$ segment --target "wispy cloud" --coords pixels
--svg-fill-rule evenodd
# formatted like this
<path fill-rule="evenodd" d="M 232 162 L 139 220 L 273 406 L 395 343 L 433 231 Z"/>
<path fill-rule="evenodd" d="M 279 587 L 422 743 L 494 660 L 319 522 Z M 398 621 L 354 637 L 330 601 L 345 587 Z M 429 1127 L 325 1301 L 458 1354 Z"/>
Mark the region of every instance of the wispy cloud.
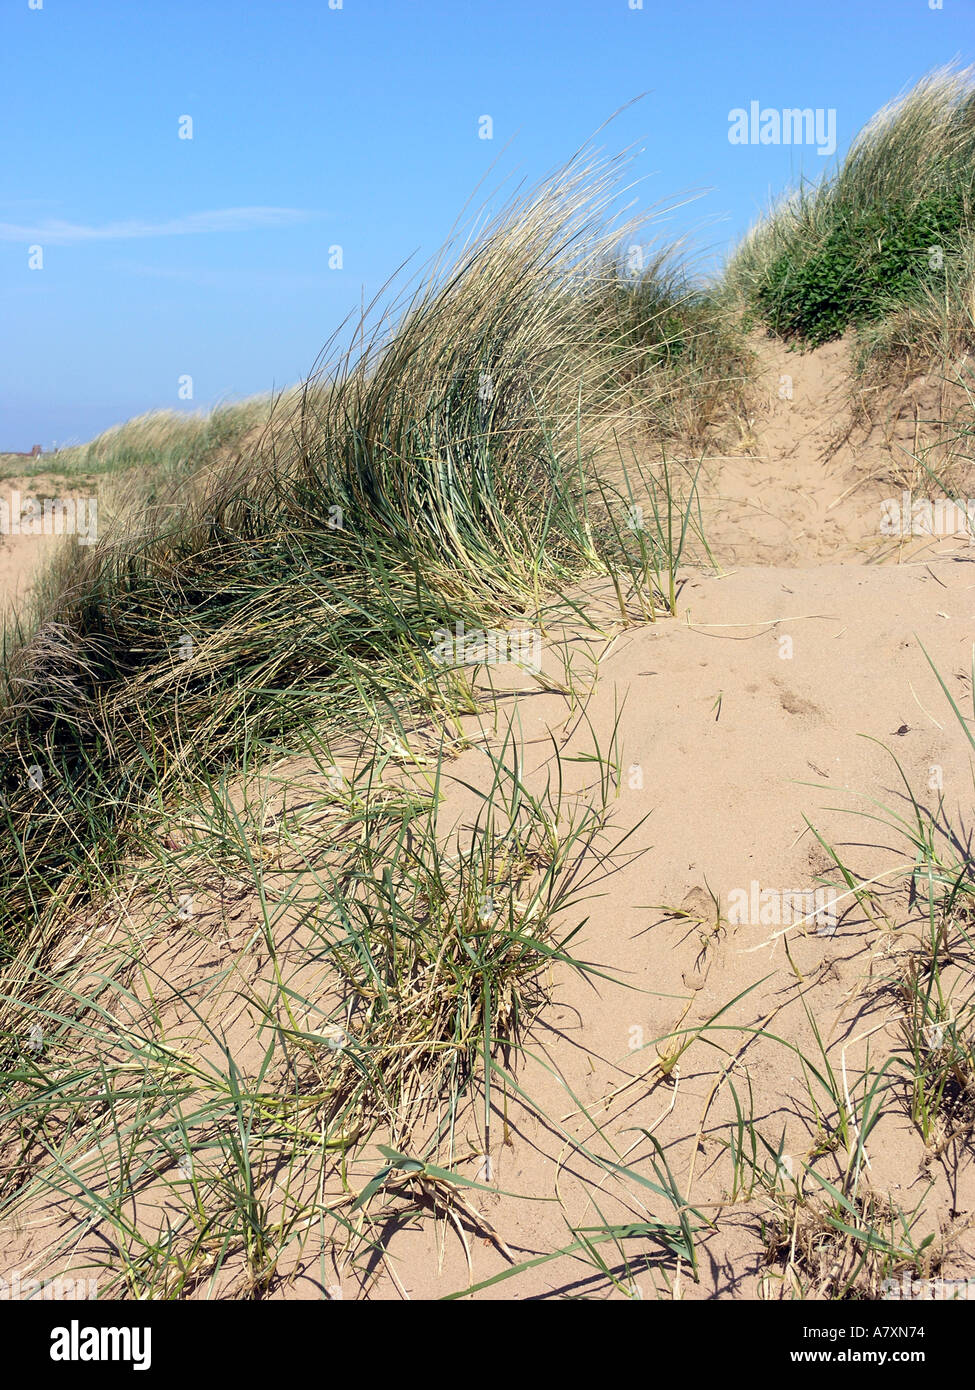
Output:
<path fill-rule="evenodd" d="M 79 243 L 283 228 L 310 219 L 314 214 L 296 209 L 258 206 L 220 209 L 189 214 L 161 222 L 152 222 L 134 219 L 104 223 L 100 225 L 87 225 L 52 219 L 26 225 L 0 221 L 0 241 L 35 243 L 45 245 L 65 245 Z"/>

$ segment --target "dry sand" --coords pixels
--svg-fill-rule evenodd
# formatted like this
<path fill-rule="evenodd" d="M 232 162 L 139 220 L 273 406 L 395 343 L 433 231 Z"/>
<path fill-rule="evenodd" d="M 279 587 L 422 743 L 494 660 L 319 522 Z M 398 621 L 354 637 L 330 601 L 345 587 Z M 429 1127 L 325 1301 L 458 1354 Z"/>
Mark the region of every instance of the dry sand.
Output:
<path fill-rule="evenodd" d="M 21 607 L 30 599 L 40 573 L 57 548 L 64 544 L 76 545 L 74 537 L 66 539 L 54 534 L 44 535 L 0 534 L 0 610 Z M 99 483 L 93 478 L 84 489 L 69 483 L 57 473 L 39 473 L 31 476 L 6 476 L 0 483 L 0 496 L 7 504 L 8 510 L 13 508 L 26 506 L 28 499 L 58 499 L 63 502 L 97 497 Z"/>

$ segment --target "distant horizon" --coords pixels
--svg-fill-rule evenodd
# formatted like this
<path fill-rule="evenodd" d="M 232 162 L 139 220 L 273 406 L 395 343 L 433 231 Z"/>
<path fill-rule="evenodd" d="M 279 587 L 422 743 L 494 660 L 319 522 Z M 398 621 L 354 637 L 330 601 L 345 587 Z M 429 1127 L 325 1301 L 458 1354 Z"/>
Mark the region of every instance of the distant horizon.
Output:
<path fill-rule="evenodd" d="M 567 0 L 555 10 L 534 0 L 501 0 L 489 7 L 423 0 L 408 8 L 362 0 L 250 0 L 245 20 L 228 0 L 135 7 L 114 0 L 29 4 L 25 0 L 0 18 L 6 68 L 5 185 L 0 202 L 0 290 L 5 328 L 0 377 L 0 450 L 24 453 L 85 443 L 113 426 L 158 409 L 193 413 L 291 387 L 305 379 L 331 336 L 405 264 L 407 280 L 436 255 L 468 201 L 495 189 L 535 185 L 593 136 L 607 154 L 634 147 L 634 211 L 664 209 L 651 231 L 662 241 L 681 241 L 695 271 L 711 275 L 776 197 L 834 168 L 865 121 L 931 69 L 975 57 L 975 0 L 897 0 L 875 11 L 824 0 L 814 18 L 758 0 L 743 17 L 715 0 Z"/>

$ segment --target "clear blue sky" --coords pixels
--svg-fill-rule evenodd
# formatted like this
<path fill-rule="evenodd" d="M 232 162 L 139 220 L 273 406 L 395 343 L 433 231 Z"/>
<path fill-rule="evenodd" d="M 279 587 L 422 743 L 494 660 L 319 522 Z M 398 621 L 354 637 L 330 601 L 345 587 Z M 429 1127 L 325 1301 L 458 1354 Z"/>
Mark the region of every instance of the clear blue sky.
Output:
<path fill-rule="evenodd" d="M 324 0 L 42 0 L 3 1 L 0 17 L 0 355 L 0 450 L 82 441 L 111 424 L 153 407 L 198 408 L 300 380 L 340 321 L 412 254 L 417 269 L 436 250 L 491 162 L 502 156 L 493 183 L 509 172 L 533 181 L 568 157 L 617 107 L 647 91 L 600 139 L 608 149 L 639 142 L 640 197 L 647 205 L 706 190 L 704 197 L 670 216 L 661 233 L 695 232 L 701 267 L 714 266 L 776 192 L 802 172 L 813 177 L 831 162 L 813 147 L 729 143 L 729 111 L 743 106 L 835 108 L 838 154 L 875 110 L 936 64 L 975 58 L 975 3 L 949 0 L 933 11 L 926 0 L 642 0 L 490 0 L 346 0 L 335 10 Z M 193 405 L 178 400 L 179 378 L 193 376 Z M 478 139 L 480 116 L 493 117 L 494 140 Z M 328 247 L 343 247 L 343 269 L 328 269 Z M 43 269 L 29 270 L 29 246 L 43 247 Z M 193 119 L 193 140 L 178 139 L 179 117 Z"/>

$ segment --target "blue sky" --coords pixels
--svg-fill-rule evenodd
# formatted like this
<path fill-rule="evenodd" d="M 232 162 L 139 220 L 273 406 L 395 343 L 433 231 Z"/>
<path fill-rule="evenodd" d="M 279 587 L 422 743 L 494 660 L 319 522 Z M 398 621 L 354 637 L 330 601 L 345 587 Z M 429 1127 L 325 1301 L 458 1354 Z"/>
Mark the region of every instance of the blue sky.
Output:
<path fill-rule="evenodd" d="M 833 161 L 810 146 L 729 143 L 729 111 L 750 107 L 835 109 L 838 154 L 874 111 L 936 64 L 975 59 L 975 0 L 899 0 L 802 2 L 703 0 L 634 0 L 341 0 L 169 0 L 40 0 L 4 0 L 0 17 L 0 450 L 77 442 L 152 407 L 197 408 L 297 382 L 364 292 L 367 301 L 408 256 L 417 270 L 438 248 L 481 178 L 536 180 L 566 159 L 615 109 L 646 92 L 599 137 L 607 151 L 637 142 L 640 203 L 665 205 L 702 192 L 659 224 L 662 237 L 692 233 L 700 267 L 714 267 L 775 193 L 802 173 L 814 177 Z M 493 118 L 493 140 L 478 139 L 479 117 Z M 179 400 L 180 379 L 192 376 L 193 401 Z M 342 247 L 342 269 L 329 269 L 329 247 Z M 179 139 L 180 117 L 191 116 L 193 139 Z M 31 247 L 42 247 L 42 267 L 30 269 Z"/>

